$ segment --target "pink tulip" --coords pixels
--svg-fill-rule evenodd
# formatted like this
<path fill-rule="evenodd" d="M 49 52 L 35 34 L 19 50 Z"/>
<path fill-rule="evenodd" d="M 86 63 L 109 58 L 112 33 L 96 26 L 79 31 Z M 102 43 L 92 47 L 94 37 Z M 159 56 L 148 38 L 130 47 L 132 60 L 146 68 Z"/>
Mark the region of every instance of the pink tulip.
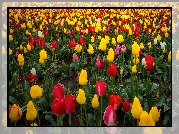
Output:
<path fill-rule="evenodd" d="M 99 68 L 101 64 L 100 57 L 99 55 L 96 61 L 96 67 L 98 67 Z"/>
<path fill-rule="evenodd" d="M 67 31 L 68 36 L 69 35 L 71 34 L 71 30 L 69 28 Z"/>
<path fill-rule="evenodd" d="M 115 124 L 116 120 L 116 114 L 114 109 L 110 104 L 106 109 L 103 116 L 104 123 L 108 126 L 113 126 Z"/>
<path fill-rule="evenodd" d="M 125 52 L 126 50 L 126 46 L 122 45 L 121 48 L 121 52 Z"/>
<path fill-rule="evenodd" d="M 120 51 L 120 49 L 121 49 L 119 45 L 116 45 L 115 51 L 115 55 L 119 55 Z"/>
<path fill-rule="evenodd" d="M 78 57 L 76 53 L 74 53 L 73 56 L 73 60 L 76 61 L 78 60 Z"/>
<path fill-rule="evenodd" d="M 153 39 L 155 35 L 154 34 L 153 32 L 150 37 L 151 38 Z"/>
<path fill-rule="evenodd" d="M 111 28 L 109 25 L 108 30 L 109 33 L 111 29 Z"/>
<path fill-rule="evenodd" d="M 104 127 L 106 128 L 106 132 L 110 134 L 115 134 L 119 131 L 119 127 Z"/>

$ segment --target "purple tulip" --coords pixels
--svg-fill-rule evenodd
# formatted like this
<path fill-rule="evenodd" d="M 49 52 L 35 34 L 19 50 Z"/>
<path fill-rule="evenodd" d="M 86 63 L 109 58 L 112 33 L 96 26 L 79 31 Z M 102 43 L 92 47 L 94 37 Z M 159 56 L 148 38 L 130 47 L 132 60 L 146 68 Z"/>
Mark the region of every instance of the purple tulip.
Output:
<path fill-rule="evenodd" d="M 19 81 L 22 81 L 23 77 L 22 79 L 22 76 L 19 75 L 18 78 Z"/>
<path fill-rule="evenodd" d="M 17 58 L 18 58 L 19 53 L 20 54 L 19 50 L 16 50 L 14 57 Z"/>

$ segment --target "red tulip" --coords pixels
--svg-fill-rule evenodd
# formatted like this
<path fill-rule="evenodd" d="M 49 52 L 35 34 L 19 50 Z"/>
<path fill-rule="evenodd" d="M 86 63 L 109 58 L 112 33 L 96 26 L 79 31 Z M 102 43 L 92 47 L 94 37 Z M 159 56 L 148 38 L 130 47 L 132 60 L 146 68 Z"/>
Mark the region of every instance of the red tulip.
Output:
<path fill-rule="evenodd" d="M 80 37 L 79 42 L 79 44 L 84 45 L 85 44 L 85 40 L 84 37 Z"/>
<path fill-rule="evenodd" d="M 110 77 L 114 77 L 116 75 L 117 71 L 117 66 L 115 64 L 111 64 L 108 69 L 108 74 Z"/>
<path fill-rule="evenodd" d="M 75 34 L 74 30 L 73 32 L 72 30 L 71 35 L 74 36 Z"/>
<path fill-rule="evenodd" d="M 126 100 L 123 104 L 123 110 L 124 112 L 128 112 L 130 109 L 130 104 L 129 100 Z"/>
<path fill-rule="evenodd" d="M 88 27 L 88 32 L 92 32 L 95 31 L 95 27 L 91 26 Z"/>
<path fill-rule="evenodd" d="M 105 31 L 104 29 L 103 34 L 106 35 L 107 33 L 106 29 Z"/>
<path fill-rule="evenodd" d="M 57 84 L 53 87 L 52 96 L 53 94 L 53 99 L 54 99 L 58 98 L 59 100 L 65 97 L 64 90 L 64 88 L 62 84 Z"/>
<path fill-rule="evenodd" d="M 73 113 L 76 107 L 75 97 L 71 94 L 68 94 L 65 99 L 65 110 L 69 115 L 70 113 L 71 115 L 72 111 Z"/>
<path fill-rule="evenodd" d="M 143 54 L 142 53 L 142 49 L 140 47 L 139 55 Z"/>
<path fill-rule="evenodd" d="M 83 35 L 85 33 L 85 29 L 83 27 L 80 32 L 80 35 Z"/>
<path fill-rule="evenodd" d="M 33 44 L 35 41 L 34 36 L 30 36 L 29 38 L 29 42 Z"/>
<path fill-rule="evenodd" d="M 52 50 L 55 50 L 57 46 L 57 43 L 56 42 L 52 42 L 50 47 L 51 47 Z"/>
<path fill-rule="evenodd" d="M 74 40 L 70 40 L 68 44 L 68 45 L 70 48 L 74 48 L 76 46 L 76 42 Z"/>
<path fill-rule="evenodd" d="M 54 37 L 56 40 L 58 38 L 58 34 L 55 34 Z"/>
<path fill-rule="evenodd" d="M 106 109 L 103 116 L 104 123 L 108 126 L 113 126 L 115 124 L 116 120 L 116 114 L 114 109 L 110 104 Z"/>
<path fill-rule="evenodd" d="M 57 116 L 59 116 L 65 113 L 65 99 L 63 98 L 59 100 L 58 98 L 57 98 L 53 100 L 52 105 L 52 109 L 53 113 Z"/>
<path fill-rule="evenodd" d="M 49 30 L 48 32 L 48 30 L 43 30 L 43 32 L 45 36 L 48 35 Z"/>
<path fill-rule="evenodd" d="M 100 60 L 100 64 L 99 68 L 102 69 L 106 68 L 105 67 L 104 60 Z"/>
<path fill-rule="evenodd" d="M 107 132 L 110 134 L 115 134 L 119 131 L 119 127 L 105 127 Z"/>
<path fill-rule="evenodd" d="M 109 97 L 109 105 L 110 105 L 115 109 L 113 110 L 118 110 L 116 109 L 120 106 L 122 99 L 121 97 L 114 94 L 111 94 Z"/>
<path fill-rule="evenodd" d="M 31 83 L 37 80 L 37 77 L 35 76 L 36 75 L 30 74 L 26 77 L 26 81 L 31 82 Z"/>
<path fill-rule="evenodd" d="M 45 45 L 45 40 L 44 40 L 41 38 L 37 38 L 36 40 L 36 44 L 37 44 L 42 47 L 46 46 Z"/>
<path fill-rule="evenodd" d="M 96 92 L 98 96 L 104 96 L 106 93 L 106 83 L 104 81 L 100 80 L 101 81 L 97 81 L 96 84 Z"/>
<path fill-rule="evenodd" d="M 19 29 L 20 27 L 21 29 L 21 24 L 16 24 L 16 26 L 15 27 Z"/>
<path fill-rule="evenodd" d="M 145 56 L 146 63 L 146 67 L 147 71 L 153 71 L 154 68 L 153 64 L 154 62 L 154 58 L 150 55 L 146 55 L 148 56 Z"/>

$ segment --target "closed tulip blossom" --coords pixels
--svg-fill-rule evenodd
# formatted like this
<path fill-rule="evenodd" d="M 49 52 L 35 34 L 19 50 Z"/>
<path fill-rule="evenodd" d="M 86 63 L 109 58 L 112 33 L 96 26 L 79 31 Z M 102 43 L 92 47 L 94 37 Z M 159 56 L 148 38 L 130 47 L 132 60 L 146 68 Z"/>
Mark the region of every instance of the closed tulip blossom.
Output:
<path fill-rule="evenodd" d="M 54 85 L 54 86 L 52 90 L 52 93 L 53 99 L 57 99 L 56 98 L 60 100 L 65 97 L 64 88 L 62 84 L 58 84 Z"/>
<path fill-rule="evenodd" d="M 92 100 L 92 106 L 94 109 L 98 107 L 99 105 L 98 96 L 95 94 Z"/>
<path fill-rule="evenodd" d="M 79 85 L 85 86 L 86 85 L 88 81 L 87 76 L 87 71 L 82 69 L 80 74 L 79 77 Z"/>
<path fill-rule="evenodd" d="M 125 100 L 123 104 L 123 110 L 124 112 L 128 112 L 130 109 L 130 104 L 129 100 Z"/>
<path fill-rule="evenodd" d="M 98 56 L 98 58 L 96 60 L 96 67 L 101 68 L 99 69 L 104 69 L 105 65 L 104 60 L 100 59 L 100 56 Z"/>
<path fill-rule="evenodd" d="M 52 105 L 52 109 L 53 113 L 57 116 L 60 116 L 64 114 L 65 112 L 65 99 L 63 98 L 59 100 L 58 98 L 57 98 L 53 100 Z"/>
<path fill-rule="evenodd" d="M 132 115 L 135 119 L 140 119 L 141 114 L 143 111 L 143 110 L 140 103 L 139 99 L 136 97 L 135 97 L 133 102 L 131 111 Z"/>
<path fill-rule="evenodd" d="M 121 97 L 114 94 L 111 94 L 109 97 L 109 105 L 110 105 L 115 109 L 113 110 L 118 110 L 116 109 L 120 106 L 122 99 Z"/>
<path fill-rule="evenodd" d="M 32 101 L 29 101 L 27 105 L 26 119 L 27 120 L 32 121 L 36 118 L 38 113 Z"/>
<path fill-rule="evenodd" d="M 132 46 L 132 54 L 134 55 L 138 55 L 140 50 L 140 46 L 136 43 L 138 42 L 134 42 L 134 44 Z"/>
<path fill-rule="evenodd" d="M 93 54 L 94 52 L 93 46 L 90 44 L 89 45 L 88 50 L 87 50 L 89 54 Z"/>
<path fill-rule="evenodd" d="M 113 62 L 115 54 L 112 48 L 110 48 L 108 52 L 107 59 L 109 62 Z"/>
<path fill-rule="evenodd" d="M 159 121 L 160 115 L 160 110 L 158 110 L 156 106 L 154 107 L 152 107 L 149 114 L 150 115 L 152 116 L 154 122 L 155 122 Z"/>
<path fill-rule="evenodd" d="M 121 47 L 121 52 L 125 52 L 126 51 L 126 47 L 127 46 L 123 45 Z"/>
<path fill-rule="evenodd" d="M 22 114 L 22 113 L 21 109 L 19 105 L 13 104 L 13 105 L 9 107 L 9 117 L 11 120 L 12 121 L 17 121 L 21 118 Z"/>
<path fill-rule="evenodd" d="M 52 49 L 50 50 L 55 50 L 57 47 L 57 43 L 56 42 L 52 42 L 50 48 Z"/>
<path fill-rule="evenodd" d="M 69 114 L 70 114 L 75 111 L 76 105 L 75 98 L 72 94 L 68 94 L 65 99 L 65 111 Z"/>
<path fill-rule="evenodd" d="M 115 77 L 117 72 L 117 66 L 115 64 L 111 64 L 108 69 L 108 75 L 111 77 Z"/>
<path fill-rule="evenodd" d="M 76 53 L 74 53 L 73 56 L 73 60 L 76 61 L 78 60 L 78 57 Z"/>
<path fill-rule="evenodd" d="M 145 58 L 146 63 L 146 67 L 147 71 L 153 71 L 154 67 L 154 58 L 150 55 L 146 55 Z"/>
<path fill-rule="evenodd" d="M 118 45 L 116 45 L 115 51 L 115 55 L 119 55 L 121 47 Z"/>
<path fill-rule="evenodd" d="M 81 89 L 80 88 L 77 96 L 76 99 L 78 103 L 82 105 L 83 104 L 87 101 L 86 100 L 85 92 Z"/>
<path fill-rule="evenodd" d="M 70 40 L 68 43 L 68 45 L 70 48 L 74 48 L 76 46 L 76 42 L 74 40 Z"/>
<path fill-rule="evenodd" d="M 106 109 L 104 113 L 103 118 L 104 123 L 108 126 L 113 126 L 115 124 L 116 120 L 116 114 L 114 109 L 110 104 Z"/>
<path fill-rule="evenodd" d="M 42 89 L 37 85 L 33 85 L 35 86 L 32 86 L 30 90 L 30 94 L 33 99 L 40 98 L 41 98 L 42 94 Z"/>
<path fill-rule="evenodd" d="M 145 111 L 144 110 L 141 114 L 139 124 L 139 126 L 155 126 L 155 122 L 153 120 L 151 115 L 150 115 Z"/>
<path fill-rule="evenodd" d="M 98 96 L 104 96 L 106 93 L 106 83 L 104 81 L 100 80 L 101 81 L 97 81 L 96 84 L 96 92 Z"/>

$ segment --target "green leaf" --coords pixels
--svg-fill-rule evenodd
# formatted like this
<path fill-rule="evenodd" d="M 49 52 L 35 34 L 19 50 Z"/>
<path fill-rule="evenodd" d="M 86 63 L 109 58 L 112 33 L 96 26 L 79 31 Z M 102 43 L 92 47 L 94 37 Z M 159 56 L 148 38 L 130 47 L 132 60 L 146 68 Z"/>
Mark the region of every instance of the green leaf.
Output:
<path fill-rule="evenodd" d="M 36 103 L 38 103 L 47 108 L 48 108 L 48 104 L 49 104 L 45 97 L 43 97 Z"/>
<path fill-rule="evenodd" d="M 42 77 L 43 76 L 42 73 L 42 68 L 40 64 L 36 64 L 35 68 L 37 73 L 38 77 Z"/>
<path fill-rule="evenodd" d="M 84 126 L 83 121 L 80 116 L 79 118 L 80 126 Z"/>
<path fill-rule="evenodd" d="M 88 125 L 90 126 L 94 126 L 95 125 L 94 122 L 94 116 L 92 114 L 88 114 Z"/>
<path fill-rule="evenodd" d="M 45 118 L 46 120 L 50 122 L 53 126 L 56 126 L 56 123 L 52 117 L 53 116 L 50 116 L 47 114 L 46 113 Z"/>
<path fill-rule="evenodd" d="M 156 102 L 156 106 L 162 106 L 164 101 L 164 96 L 160 96 L 158 100 Z"/>
<path fill-rule="evenodd" d="M 26 80 L 25 81 L 25 90 L 28 91 L 30 90 L 30 86 Z"/>
<path fill-rule="evenodd" d="M 148 112 L 149 112 L 149 107 L 148 102 L 145 102 L 144 105 L 144 110 Z"/>
<path fill-rule="evenodd" d="M 14 97 L 10 96 L 9 97 L 9 101 L 13 104 L 18 104 L 19 106 L 19 103 Z"/>

